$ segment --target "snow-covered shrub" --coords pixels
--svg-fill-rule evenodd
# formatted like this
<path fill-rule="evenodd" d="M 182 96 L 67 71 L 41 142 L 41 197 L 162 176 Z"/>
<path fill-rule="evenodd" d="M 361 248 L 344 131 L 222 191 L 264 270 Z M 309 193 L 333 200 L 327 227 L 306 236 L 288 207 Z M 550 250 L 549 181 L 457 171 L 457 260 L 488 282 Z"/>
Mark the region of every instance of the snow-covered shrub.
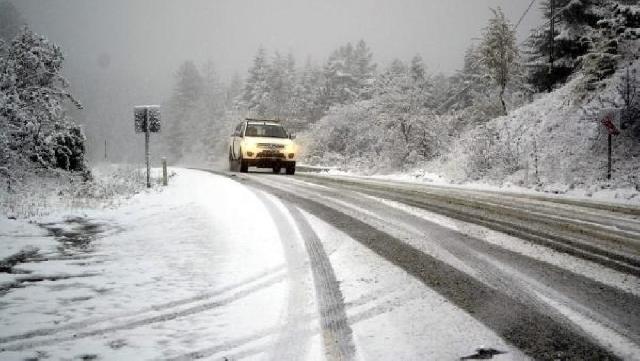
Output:
<path fill-rule="evenodd" d="M 12 172 L 15 182 L 0 185 L 0 216 L 5 216 L 19 218 L 28 218 L 42 216 L 55 211 L 83 208 L 107 207 L 116 205 L 138 193 L 146 190 L 146 176 L 143 167 L 132 165 L 102 165 L 91 169 L 92 180 L 89 182 L 80 174 L 59 169 L 43 169 L 20 170 Z M 161 180 L 160 169 L 153 169 L 152 176 L 155 181 L 153 186 L 161 188 Z"/>
<path fill-rule="evenodd" d="M 495 179 L 500 179 L 521 169 L 520 152 L 518 148 L 519 142 L 507 131 L 502 133 L 493 122 L 486 125 L 474 128 L 463 137 L 460 141 L 462 146 L 464 157 L 464 167 L 468 180 L 478 180 L 487 177 Z"/>

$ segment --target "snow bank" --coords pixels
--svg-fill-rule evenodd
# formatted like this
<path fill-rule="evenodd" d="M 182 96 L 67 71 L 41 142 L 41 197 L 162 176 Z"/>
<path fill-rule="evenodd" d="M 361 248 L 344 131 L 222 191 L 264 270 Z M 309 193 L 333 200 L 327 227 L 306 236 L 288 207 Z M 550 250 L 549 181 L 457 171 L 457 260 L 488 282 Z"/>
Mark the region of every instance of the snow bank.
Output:
<path fill-rule="evenodd" d="M 609 85 L 595 98 L 580 104 L 574 101 L 581 78 L 576 78 L 565 86 L 542 96 L 533 102 L 513 111 L 509 115 L 491 120 L 486 125 L 471 129 L 464 133 L 451 145 L 450 152 L 410 172 L 413 178 L 439 183 L 446 182 L 501 189 L 506 188 L 590 197 L 605 200 L 640 202 L 640 177 L 639 173 L 640 143 L 625 132 L 613 139 L 613 180 L 606 180 L 607 158 L 607 139 L 606 130 L 599 122 L 596 115 L 598 110 L 611 105 L 606 105 L 607 100 L 616 101 L 615 79 L 611 79 Z M 395 177 L 404 178 L 407 174 Z"/>

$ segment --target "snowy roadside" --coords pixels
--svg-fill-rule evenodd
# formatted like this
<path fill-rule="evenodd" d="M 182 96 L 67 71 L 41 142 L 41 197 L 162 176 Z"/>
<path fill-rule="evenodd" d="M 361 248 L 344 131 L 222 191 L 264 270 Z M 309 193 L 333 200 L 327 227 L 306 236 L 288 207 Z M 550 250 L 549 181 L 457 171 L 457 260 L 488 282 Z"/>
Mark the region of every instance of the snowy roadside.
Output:
<path fill-rule="evenodd" d="M 87 208 L 101 208 L 115 206 L 133 195 L 144 191 L 144 174 L 141 167 L 133 165 L 107 164 L 102 164 L 91 168 L 91 181 L 83 180 L 83 175 L 73 173 L 51 170 L 24 174 L 21 178 L 19 183 L 7 181 L 0 189 L 0 215 L 13 219 L 32 219 L 63 212 L 73 212 L 78 213 Z M 154 188 L 159 185 L 161 169 L 152 169 L 152 176 L 155 181 Z"/>
<path fill-rule="evenodd" d="M 93 180 L 87 182 L 78 175 L 53 171 L 45 175 L 35 173 L 31 178 L 25 177 L 20 184 L 9 184 L 0 190 L 0 269 L 0 291 L 5 291 L 13 287 L 19 287 L 24 283 L 31 282 L 37 278 L 20 267 L 23 263 L 42 262 L 63 257 L 79 257 L 78 255 L 70 256 L 73 250 L 82 250 L 89 244 L 94 236 L 104 231 L 99 224 L 93 224 L 86 214 L 96 210 L 116 206 L 135 194 L 143 190 L 141 174 L 137 167 L 122 165 L 102 165 L 92 169 Z"/>
<path fill-rule="evenodd" d="M 31 358 L 138 359 L 177 357 L 190 351 L 218 345 L 223 350 L 247 335 L 247 330 L 258 330 L 253 337 L 240 342 L 250 348 L 270 343 L 274 332 L 269 330 L 279 323 L 286 293 L 283 270 L 284 263 L 277 231 L 262 204 L 251 191 L 234 182 L 193 171 L 181 170 L 164 192 L 141 192 L 116 207 L 71 209 L 25 220 L 2 219 L 2 255 L 10 256 L 28 245 L 40 248 L 37 254 L 26 257 L 2 274 L 4 288 L 0 294 L 2 305 L 0 317 L 0 358 L 12 360 Z M 249 210 L 258 217 L 242 227 L 237 221 Z"/>
<path fill-rule="evenodd" d="M 448 187 L 466 190 L 471 190 L 542 196 L 547 197 L 553 197 L 628 205 L 640 206 L 640 190 L 630 187 L 609 188 L 598 184 L 588 188 L 574 188 L 564 185 L 558 184 L 536 189 L 517 185 L 507 182 L 502 185 L 498 185 L 481 182 L 473 182 L 457 183 L 439 174 L 430 172 L 421 168 L 408 172 L 401 172 L 386 174 L 379 174 L 369 175 L 355 171 L 346 171 L 333 168 L 321 172 L 314 170 L 314 174 L 333 176 L 341 176 L 420 184 L 424 184 Z"/>

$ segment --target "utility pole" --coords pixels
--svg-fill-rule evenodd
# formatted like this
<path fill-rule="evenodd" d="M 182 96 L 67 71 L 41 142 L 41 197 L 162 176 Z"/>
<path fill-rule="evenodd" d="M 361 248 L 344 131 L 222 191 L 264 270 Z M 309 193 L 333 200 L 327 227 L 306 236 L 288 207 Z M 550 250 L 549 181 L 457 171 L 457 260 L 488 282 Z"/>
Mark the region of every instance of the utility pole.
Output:
<path fill-rule="evenodd" d="M 107 141 L 105 138 L 104 143 L 104 159 L 106 162 L 108 158 L 107 147 Z"/>
<path fill-rule="evenodd" d="M 549 58 L 548 81 L 548 87 L 549 93 L 552 89 L 552 80 L 554 64 L 554 48 L 555 26 L 555 0 L 550 0 L 550 23 L 549 46 Z"/>

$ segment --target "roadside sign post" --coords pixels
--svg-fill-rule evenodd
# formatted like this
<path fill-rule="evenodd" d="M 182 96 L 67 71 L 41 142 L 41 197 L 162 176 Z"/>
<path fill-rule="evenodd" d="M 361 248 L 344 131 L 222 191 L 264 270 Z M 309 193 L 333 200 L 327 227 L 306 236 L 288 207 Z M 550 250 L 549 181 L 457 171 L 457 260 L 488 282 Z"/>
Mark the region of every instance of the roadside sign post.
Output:
<path fill-rule="evenodd" d="M 606 128 L 608 141 L 607 148 L 608 155 L 607 156 L 608 160 L 607 167 L 607 178 L 609 181 L 612 177 L 612 136 L 620 134 L 619 128 L 620 122 L 620 109 L 614 108 L 609 109 L 605 109 L 600 112 L 599 118 L 602 125 Z"/>
<path fill-rule="evenodd" d="M 155 133 L 160 132 L 160 107 L 156 105 L 149 105 L 145 106 L 138 106 L 134 107 L 134 125 L 136 133 L 145 133 L 145 147 L 146 177 L 147 188 L 151 188 L 150 171 L 150 133 Z"/>
<path fill-rule="evenodd" d="M 168 184 L 168 178 L 167 165 L 167 161 L 165 157 L 163 157 L 162 160 L 163 179 L 162 182 L 163 182 L 163 186 L 167 186 Z"/>

